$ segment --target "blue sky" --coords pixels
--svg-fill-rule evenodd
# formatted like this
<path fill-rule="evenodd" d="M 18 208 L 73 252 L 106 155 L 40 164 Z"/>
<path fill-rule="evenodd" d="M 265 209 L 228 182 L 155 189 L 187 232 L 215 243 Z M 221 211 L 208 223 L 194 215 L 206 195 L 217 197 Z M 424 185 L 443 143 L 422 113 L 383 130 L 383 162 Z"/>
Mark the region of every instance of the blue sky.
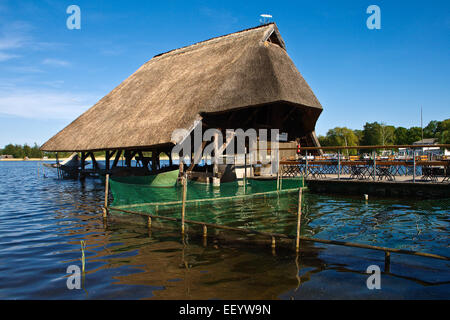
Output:
<path fill-rule="evenodd" d="M 432 120 L 442 120 L 450 117 L 450 1 L 334 1 L 190 1 L 78 1 L 45 0 L 37 1 L 0 0 L 0 147 L 10 143 L 41 144 L 91 106 L 156 54 L 210 38 L 258 25 L 260 13 L 271 13 L 286 43 L 288 53 L 325 108 L 316 126 L 317 134 L 325 134 L 328 129 L 338 126 L 360 129 L 367 122 L 377 121 L 404 127 L 420 125 L 420 109 L 422 105 L 425 124 Z M 81 30 L 70 30 L 66 28 L 67 6 L 75 4 L 81 8 Z M 369 30 L 366 26 L 367 6 L 377 4 L 381 10 L 381 30 Z"/>

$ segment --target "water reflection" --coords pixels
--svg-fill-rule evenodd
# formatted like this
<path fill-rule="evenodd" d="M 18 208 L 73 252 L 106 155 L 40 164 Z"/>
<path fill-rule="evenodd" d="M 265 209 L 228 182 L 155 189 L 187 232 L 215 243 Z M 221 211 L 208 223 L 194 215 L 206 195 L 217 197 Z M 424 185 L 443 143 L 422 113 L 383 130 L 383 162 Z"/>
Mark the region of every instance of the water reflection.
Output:
<path fill-rule="evenodd" d="M 275 250 L 271 250 L 269 238 L 263 246 L 255 246 L 242 241 L 222 241 L 228 236 L 209 228 L 206 244 L 201 234 L 188 231 L 183 240 L 176 225 L 172 230 L 158 228 L 158 221 L 154 222 L 150 231 L 144 223 L 136 224 L 130 220 L 111 219 L 104 223 L 100 216 L 104 189 L 100 181 L 57 181 L 48 171 L 46 179 L 37 176 L 35 162 L 0 163 L 0 169 L 0 233 L 0 299 L 215 299 L 306 299 L 329 298 L 447 298 L 450 291 L 449 263 L 425 258 L 392 254 L 390 272 L 382 274 L 382 291 L 371 291 L 366 288 L 366 267 L 376 263 L 384 271 L 384 257 L 382 253 L 368 250 L 302 243 L 302 250 L 298 256 L 290 249 L 277 246 Z M 305 196 L 301 234 L 322 238 L 352 241 L 449 255 L 449 220 L 448 201 L 371 200 L 367 203 L 357 198 L 318 196 L 309 194 Z M 295 230 L 295 197 L 287 202 L 276 199 L 259 202 L 235 203 L 227 208 L 211 206 L 211 215 L 229 223 L 223 212 L 239 216 L 240 221 L 252 226 L 252 218 L 261 221 L 255 226 L 261 229 L 287 233 Z M 80 240 L 86 241 L 86 270 L 83 280 L 83 290 L 69 290 L 66 285 L 67 267 L 72 264 L 81 266 Z M 239 235 L 240 240 L 257 240 Z"/>

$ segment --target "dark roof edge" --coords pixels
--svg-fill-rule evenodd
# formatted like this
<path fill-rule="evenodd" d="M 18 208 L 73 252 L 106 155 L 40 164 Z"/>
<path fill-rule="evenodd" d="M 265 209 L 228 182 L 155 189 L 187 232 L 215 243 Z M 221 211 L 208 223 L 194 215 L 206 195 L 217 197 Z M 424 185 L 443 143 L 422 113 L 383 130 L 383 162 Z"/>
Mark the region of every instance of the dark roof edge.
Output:
<path fill-rule="evenodd" d="M 176 50 L 184 49 L 192 46 L 197 45 L 213 40 L 228 36 L 245 32 L 256 29 L 265 27 L 270 25 L 274 25 L 274 26 L 277 31 L 277 36 L 279 36 L 278 28 L 276 26 L 275 22 L 265 24 L 254 27 L 249 28 L 223 35 L 215 37 L 205 40 L 201 41 L 185 46 L 167 51 L 153 56 L 153 58 L 158 57 L 160 57 L 164 55 L 172 52 Z M 282 38 L 281 41 L 283 41 Z"/>

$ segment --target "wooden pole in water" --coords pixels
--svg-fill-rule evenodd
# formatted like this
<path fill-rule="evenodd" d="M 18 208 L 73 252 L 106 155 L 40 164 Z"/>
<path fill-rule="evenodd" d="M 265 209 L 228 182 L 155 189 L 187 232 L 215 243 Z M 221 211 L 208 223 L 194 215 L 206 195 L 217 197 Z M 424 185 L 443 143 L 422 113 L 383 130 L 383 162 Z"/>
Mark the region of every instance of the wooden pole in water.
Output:
<path fill-rule="evenodd" d="M 282 166 L 279 167 L 280 175 L 280 184 L 279 189 L 282 190 L 283 172 Z"/>
<path fill-rule="evenodd" d="M 299 248 L 300 242 L 299 244 L 300 236 L 301 217 L 301 211 L 302 193 L 302 188 L 299 188 L 298 208 L 297 226 L 296 243 L 296 252 L 299 252 Z"/>
<path fill-rule="evenodd" d="M 339 148 L 338 153 L 338 180 L 340 180 L 341 168 L 341 162 L 340 158 L 342 157 L 340 157 L 341 153 Z"/>
<path fill-rule="evenodd" d="M 148 228 L 151 228 L 152 223 L 152 219 L 149 215 L 147 223 L 148 224 Z"/>
<path fill-rule="evenodd" d="M 308 177 L 308 154 L 306 150 L 305 153 L 305 176 Z"/>
<path fill-rule="evenodd" d="M 373 180 L 376 181 L 376 150 L 374 150 L 373 153 Z"/>
<path fill-rule="evenodd" d="M 187 183 L 187 178 L 188 177 L 184 176 L 182 182 L 183 186 L 182 197 L 182 206 L 181 229 L 182 234 L 184 234 L 185 230 L 185 211 L 186 201 Z"/>
<path fill-rule="evenodd" d="M 390 272 L 390 252 L 386 251 L 385 252 L 385 272 Z"/>
<path fill-rule="evenodd" d="M 105 196 L 104 203 L 103 214 L 103 218 L 105 218 L 107 217 L 108 209 L 108 202 L 109 184 L 109 174 L 106 174 L 105 179 Z"/>
<path fill-rule="evenodd" d="M 278 167 L 277 176 L 277 192 L 280 188 L 280 174 L 279 169 Z"/>
<path fill-rule="evenodd" d="M 60 178 L 60 174 L 59 161 L 58 152 L 56 152 L 56 161 L 57 173 L 57 177 Z"/>

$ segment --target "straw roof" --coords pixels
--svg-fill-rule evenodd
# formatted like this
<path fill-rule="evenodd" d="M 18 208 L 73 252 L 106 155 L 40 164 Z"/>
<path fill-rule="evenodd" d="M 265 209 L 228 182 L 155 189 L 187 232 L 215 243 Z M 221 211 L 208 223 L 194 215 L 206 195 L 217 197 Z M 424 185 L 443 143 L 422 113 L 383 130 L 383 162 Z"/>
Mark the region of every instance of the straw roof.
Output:
<path fill-rule="evenodd" d="M 142 148 L 171 143 L 172 132 L 179 128 L 190 129 L 196 120 L 201 118 L 200 114 L 214 113 L 277 102 L 287 102 L 295 106 L 312 108 L 317 110 L 311 120 L 314 126 L 322 107 L 312 91 L 287 54 L 284 42 L 275 24 L 271 23 L 266 25 L 215 38 L 155 56 L 92 107 L 45 143 L 40 149 L 47 151 L 78 151 L 101 150 L 124 148 Z"/>

